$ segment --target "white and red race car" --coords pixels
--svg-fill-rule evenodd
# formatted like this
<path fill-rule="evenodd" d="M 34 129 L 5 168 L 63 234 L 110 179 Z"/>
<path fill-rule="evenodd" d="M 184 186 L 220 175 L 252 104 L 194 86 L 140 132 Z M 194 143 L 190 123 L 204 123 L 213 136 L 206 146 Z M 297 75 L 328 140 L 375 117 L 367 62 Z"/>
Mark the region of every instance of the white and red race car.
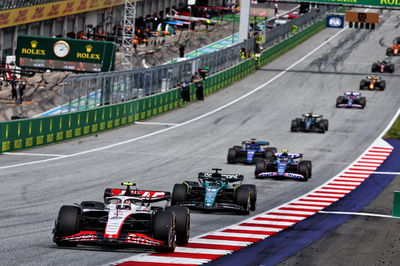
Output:
<path fill-rule="evenodd" d="M 127 189 L 117 189 L 107 188 L 104 193 L 104 202 L 88 201 L 84 201 L 80 204 L 62 206 L 55 224 L 53 241 L 59 246 L 66 247 L 75 247 L 79 244 L 92 245 L 111 245 L 133 247 L 131 246 L 148 247 L 152 247 L 160 251 L 173 252 L 177 244 L 180 245 L 186 245 L 189 239 L 190 225 L 189 209 L 185 207 L 175 206 L 167 206 L 171 199 L 171 192 L 130 189 L 137 184 L 131 183 L 122 183 Z M 163 202 L 162 206 L 154 204 Z"/>

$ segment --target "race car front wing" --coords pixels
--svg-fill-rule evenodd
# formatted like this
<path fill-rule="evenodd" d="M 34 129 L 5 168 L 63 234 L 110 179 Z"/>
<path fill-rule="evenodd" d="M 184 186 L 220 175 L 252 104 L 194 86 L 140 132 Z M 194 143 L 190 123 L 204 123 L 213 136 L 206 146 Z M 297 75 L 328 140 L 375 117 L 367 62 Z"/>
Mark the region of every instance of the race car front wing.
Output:
<path fill-rule="evenodd" d="M 77 242 L 83 244 L 103 244 L 107 245 L 116 244 L 131 244 L 143 246 L 162 246 L 165 242 L 158 240 L 154 239 L 146 235 L 138 233 L 129 233 L 122 235 L 118 238 L 114 238 L 104 237 L 104 234 L 99 232 L 93 231 L 82 231 L 73 235 L 61 237 L 58 241 L 67 242 Z"/>
<path fill-rule="evenodd" d="M 305 179 L 303 175 L 294 173 L 283 173 L 283 175 L 279 175 L 278 172 L 263 172 L 257 175 L 260 177 L 285 177 L 293 179 Z"/>

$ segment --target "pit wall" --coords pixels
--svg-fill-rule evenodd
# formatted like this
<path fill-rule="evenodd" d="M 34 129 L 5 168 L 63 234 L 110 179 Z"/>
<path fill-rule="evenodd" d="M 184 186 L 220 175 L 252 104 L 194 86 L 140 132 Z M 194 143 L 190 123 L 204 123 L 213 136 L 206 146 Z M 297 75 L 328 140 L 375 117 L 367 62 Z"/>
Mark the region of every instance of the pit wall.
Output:
<path fill-rule="evenodd" d="M 105 131 L 120 127 L 164 113 L 184 105 L 180 96 L 180 89 L 176 88 L 163 93 L 134 100 L 119 104 L 100 107 L 93 109 L 65 114 L 57 115 L 41 118 L 35 118 L 20 120 L 14 120 L 0 123 L 0 153 L 16 151 L 39 146 L 51 144 Z M 206 96 L 230 85 L 255 71 L 257 66 L 261 66 L 268 63 L 326 27 L 325 26 L 325 20 L 321 20 L 286 39 L 264 51 L 257 62 L 252 58 L 245 60 L 235 66 L 206 78 L 203 82 L 204 86 L 204 95 Z M 191 97 L 191 101 L 196 101 L 195 94 L 195 87 L 193 83 L 190 85 Z"/>

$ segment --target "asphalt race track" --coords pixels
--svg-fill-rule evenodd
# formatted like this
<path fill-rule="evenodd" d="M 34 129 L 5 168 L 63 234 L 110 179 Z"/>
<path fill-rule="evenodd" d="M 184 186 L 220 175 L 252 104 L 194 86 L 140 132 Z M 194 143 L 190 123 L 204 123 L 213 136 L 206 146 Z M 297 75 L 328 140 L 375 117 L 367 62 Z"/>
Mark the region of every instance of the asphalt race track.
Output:
<path fill-rule="evenodd" d="M 195 103 L 145 122 L 98 135 L 79 139 L 60 144 L 26 151 L 17 155 L 4 154 L 0 158 L 0 198 L 0 227 L 1 265 L 97 265 L 110 263 L 145 251 L 136 249 L 114 249 L 84 246 L 66 249 L 57 248 L 52 241 L 52 228 L 60 206 L 86 200 L 102 200 L 103 190 L 107 187 L 119 187 L 120 181 L 135 181 L 140 188 L 171 191 L 174 183 L 190 180 L 195 180 L 199 171 L 207 171 L 214 167 L 223 168 L 223 172 L 244 174 L 248 183 L 256 183 L 258 191 L 257 213 L 273 208 L 322 184 L 348 165 L 362 153 L 387 125 L 397 110 L 400 100 L 396 79 L 400 77 L 400 69 L 391 74 L 382 74 L 387 83 L 386 91 L 362 91 L 367 98 L 367 107 L 363 110 L 335 109 L 336 97 L 350 90 L 358 91 L 359 81 L 370 73 L 372 62 L 385 57 L 385 46 L 390 45 L 397 32 L 396 12 L 385 12 L 386 22 L 373 31 L 367 30 L 347 29 L 340 33 L 335 29 L 326 29 L 269 65 L 230 87 L 207 98 L 203 102 Z M 313 178 L 306 182 L 299 182 L 288 180 L 254 180 L 254 166 L 239 165 L 226 165 L 226 157 L 228 148 L 252 137 L 268 141 L 279 149 L 286 148 L 291 152 L 304 153 L 304 158 L 313 161 Z M 190 233 L 194 236 L 240 221 L 248 217 L 222 214 L 203 214 L 193 213 Z M 291 119 L 310 111 L 323 114 L 329 121 L 329 130 L 325 134 L 289 132 Z M 211 112 L 256 89 L 257 90 L 242 99 L 215 112 Z M 339 35 L 314 52 L 310 52 L 335 34 Z M 399 67 L 400 57 L 391 59 Z M 288 72 L 281 72 L 298 61 Z"/>

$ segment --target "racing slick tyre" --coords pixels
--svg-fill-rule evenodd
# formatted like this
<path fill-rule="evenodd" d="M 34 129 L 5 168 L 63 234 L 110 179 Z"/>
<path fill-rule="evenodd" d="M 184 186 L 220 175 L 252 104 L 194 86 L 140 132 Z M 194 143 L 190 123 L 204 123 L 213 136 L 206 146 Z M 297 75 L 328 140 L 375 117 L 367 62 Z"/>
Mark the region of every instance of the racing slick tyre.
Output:
<path fill-rule="evenodd" d="M 329 123 L 327 119 L 322 119 L 320 123 L 325 125 L 325 131 L 328 131 L 329 125 Z"/>
<path fill-rule="evenodd" d="M 76 206 L 61 206 L 58 216 L 54 234 L 55 242 L 57 246 L 66 247 L 76 247 L 78 243 L 70 242 L 63 242 L 56 239 L 63 236 L 68 236 L 76 234 L 80 231 L 80 227 L 81 209 Z"/>
<path fill-rule="evenodd" d="M 366 105 L 366 97 L 360 97 L 360 102 L 359 100 L 360 104 L 361 106 L 362 104 L 362 110 Z"/>
<path fill-rule="evenodd" d="M 299 128 L 298 122 L 296 120 L 292 120 L 291 125 L 291 132 L 295 132 L 298 131 L 298 126 Z"/>
<path fill-rule="evenodd" d="M 393 48 L 387 48 L 386 53 L 387 56 L 393 56 L 394 55 L 394 51 Z"/>
<path fill-rule="evenodd" d="M 187 194 L 187 189 L 188 189 L 187 185 L 183 184 L 175 184 L 173 190 L 172 194 L 171 205 L 176 205 L 186 200 Z"/>
<path fill-rule="evenodd" d="M 105 204 L 103 202 L 91 201 L 82 201 L 80 205 L 85 209 L 85 208 L 90 209 L 103 209 L 105 208 Z"/>
<path fill-rule="evenodd" d="M 363 79 L 360 81 L 360 90 L 362 90 L 366 88 L 367 86 L 368 88 L 368 84 L 367 80 Z M 344 96 L 340 96 L 338 97 L 342 97 Z"/>
<path fill-rule="evenodd" d="M 251 184 L 245 184 L 240 186 L 248 189 L 250 193 L 250 211 L 255 211 L 256 209 L 257 193 L 256 186 Z"/>
<path fill-rule="evenodd" d="M 305 176 L 303 177 L 305 178 L 300 180 L 302 181 L 308 181 L 309 177 L 309 170 L 306 163 L 305 165 L 302 160 L 298 165 L 298 174 Z"/>
<path fill-rule="evenodd" d="M 233 148 L 237 150 L 241 150 L 242 148 L 242 146 L 233 146 Z"/>
<path fill-rule="evenodd" d="M 227 160 L 228 164 L 234 164 L 235 162 L 237 151 L 236 149 L 232 148 L 231 147 L 228 151 Z"/>
<path fill-rule="evenodd" d="M 318 125 L 319 132 L 321 133 L 325 133 L 326 129 L 326 128 L 325 124 L 320 122 Z"/>
<path fill-rule="evenodd" d="M 308 178 L 311 178 L 312 176 L 312 162 L 308 160 L 305 160 L 301 161 L 301 163 L 306 165 L 309 171 L 308 170 L 309 175 Z"/>
<path fill-rule="evenodd" d="M 258 178 L 263 178 L 258 176 L 259 174 L 266 171 L 266 162 L 263 160 L 260 160 L 256 161 L 255 175 L 255 178 L 260 179 Z"/>
<path fill-rule="evenodd" d="M 274 155 L 277 151 L 276 152 L 276 148 L 271 148 L 273 149 L 267 148 L 269 149 L 265 151 L 264 154 L 265 160 L 272 160 Z"/>
<path fill-rule="evenodd" d="M 377 84 L 380 85 L 378 87 L 383 91 L 385 89 L 386 85 L 386 81 L 385 80 L 381 80 L 381 82 Z"/>
<path fill-rule="evenodd" d="M 388 68 L 388 72 L 391 73 L 393 73 L 395 69 L 395 68 L 394 64 L 389 64 Z"/>
<path fill-rule="evenodd" d="M 188 208 L 187 207 L 175 206 L 170 206 L 165 209 L 171 211 L 175 214 L 176 218 L 176 241 L 178 245 L 185 245 L 188 243 L 190 234 L 190 212 Z"/>
<path fill-rule="evenodd" d="M 237 204 L 243 208 L 242 212 L 241 210 L 240 212 L 248 215 L 250 211 L 250 190 L 249 192 L 248 188 L 241 188 L 239 187 L 236 192 L 235 195 L 235 200 L 236 204 Z"/>
<path fill-rule="evenodd" d="M 379 72 L 379 65 L 377 63 L 373 63 L 371 69 L 372 72 Z"/>
<path fill-rule="evenodd" d="M 154 214 L 153 231 L 153 235 L 154 239 L 162 241 L 167 244 L 157 247 L 156 250 L 166 252 L 174 252 L 176 245 L 176 233 L 175 229 L 176 225 L 176 218 L 174 213 L 169 211 L 161 211 Z"/>
<path fill-rule="evenodd" d="M 342 105 L 345 100 L 345 97 L 343 96 L 339 96 L 336 101 L 336 108 L 337 106 L 338 108 L 341 103 Z M 361 85 L 360 86 L 361 88 Z"/>

